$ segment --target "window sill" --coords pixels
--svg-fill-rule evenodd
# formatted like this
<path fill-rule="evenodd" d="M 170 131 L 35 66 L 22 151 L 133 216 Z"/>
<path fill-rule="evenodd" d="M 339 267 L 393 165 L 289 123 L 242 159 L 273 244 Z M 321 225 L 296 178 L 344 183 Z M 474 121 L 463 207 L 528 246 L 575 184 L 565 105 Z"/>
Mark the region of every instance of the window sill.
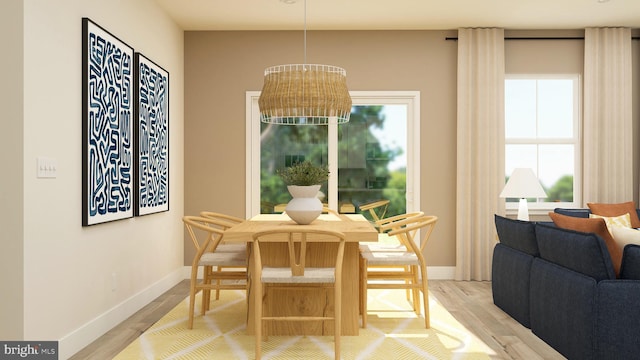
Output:
<path fill-rule="evenodd" d="M 529 209 L 529 216 L 531 221 L 552 221 L 548 215 L 549 212 L 553 212 L 555 207 L 553 208 L 549 208 Z M 506 209 L 505 214 L 506 212 L 506 217 L 516 219 L 518 214 L 518 209 Z"/>

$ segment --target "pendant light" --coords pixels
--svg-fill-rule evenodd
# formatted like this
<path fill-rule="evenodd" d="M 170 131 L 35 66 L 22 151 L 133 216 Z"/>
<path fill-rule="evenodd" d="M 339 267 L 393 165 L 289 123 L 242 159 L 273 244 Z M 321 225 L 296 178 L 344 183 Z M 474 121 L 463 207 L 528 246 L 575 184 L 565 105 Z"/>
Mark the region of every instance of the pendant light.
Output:
<path fill-rule="evenodd" d="M 304 0 L 304 63 L 272 66 L 266 69 L 264 73 L 264 83 L 259 100 L 260 118 L 262 122 L 267 123 L 287 125 L 326 125 L 330 123 L 344 124 L 349 121 L 352 103 L 346 84 L 346 71 L 342 68 L 336 66 L 306 63 L 306 0 Z M 281 0 L 290 4 L 292 0 Z"/>

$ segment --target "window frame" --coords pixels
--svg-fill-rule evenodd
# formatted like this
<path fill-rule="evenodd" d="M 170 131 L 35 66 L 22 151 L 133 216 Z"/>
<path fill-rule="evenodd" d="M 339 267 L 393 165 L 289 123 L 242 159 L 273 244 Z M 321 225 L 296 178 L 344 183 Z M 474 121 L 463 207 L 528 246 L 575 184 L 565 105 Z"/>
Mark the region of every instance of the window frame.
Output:
<path fill-rule="evenodd" d="M 535 202 L 529 202 L 528 207 L 532 215 L 544 215 L 555 208 L 580 208 L 582 205 L 582 160 L 583 156 L 582 139 L 582 83 L 580 74 L 513 74 L 505 74 L 505 88 L 507 80 L 559 80 L 557 79 L 570 80 L 573 82 L 573 136 L 569 138 L 507 138 L 506 131 L 507 118 L 505 113 L 505 159 L 506 157 L 506 146 L 511 145 L 573 145 L 574 149 L 573 202 L 544 202 L 544 199 L 539 199 Z M 516 214 L 518 210 L 518 202 L 508 202 L 504 199 L 507 214 Z M 534 172 L 539 173 L 537 167 Z M 539 168 L 539 162 L 535 165 Z M 505 174 L 506 172 L 506 162 L 505 164 Z"/>
<path fill-rule="evenodd" d="M 406 208 L 408 212 L 417 211 L 420 207 L 420 113 L 420 91 L 349 91 L 353 106 L 364 105 L 407 105 L 407 175 Z M 260 213 L 260 125 L 258 99 L 261 91 L 246 91 L 246 165 L 246 197 L 245 201 L 246 217 L 250 218 Z M 330 174 L 338 174 L 337 147 L 337 124 L 328 124 L 329 145 L 330 149 L 335 146 L 335 150 L 329 150 L 328 156 L 330 175 L 328 187 L 329 208 L 337 209 L 338 189 L 338 178 Z"/>

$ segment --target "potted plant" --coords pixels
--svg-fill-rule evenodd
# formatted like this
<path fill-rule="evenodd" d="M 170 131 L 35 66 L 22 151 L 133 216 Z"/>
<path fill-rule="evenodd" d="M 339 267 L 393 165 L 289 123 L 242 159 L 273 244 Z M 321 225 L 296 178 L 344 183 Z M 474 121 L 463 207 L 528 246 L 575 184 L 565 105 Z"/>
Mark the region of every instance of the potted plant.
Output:
<path fill-rule="evenodd" d="M 276 172 L 282 179 L 286 185 L 302 186 L 319 185 L 328 180 L 329 176 L 329 169 L 325 166 L 319 166 L 313 165 L 309 160 L 301 162 L 297 162 L 290 166 L 283 169 L 278 169 Z"/>
<path fill-rule="evenodd" d="M 291 166 L 284 169 L 277 170 L 277 174 L 282 178 L 293 198 L 286 206 L 285 211 L 288 216 L 298 224 L 309 224 L 319 216 L 322 211 L 323 206 L 317 195 L 322 183 L 328 180 L 329 176 L 329 169 L 325 166 L 318 166 L 314 165 L 309 161 L 295 163 Z"/>

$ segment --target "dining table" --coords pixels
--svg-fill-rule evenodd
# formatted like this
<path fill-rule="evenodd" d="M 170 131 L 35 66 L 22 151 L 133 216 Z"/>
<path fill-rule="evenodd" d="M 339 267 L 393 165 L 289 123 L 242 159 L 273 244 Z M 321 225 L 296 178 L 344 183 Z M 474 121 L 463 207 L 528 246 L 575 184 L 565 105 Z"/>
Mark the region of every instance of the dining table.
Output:
<path fill-rule="evenodd" d="M 306 228 L 340 231 L 345 235 L 345 243 L 342 278 L 342 314 L 341 318 L 342 330 L 341 335 L 359 335 L 359 242 L 378 242 L 378 231 L 362 214 L 322 214 L 309 225 L 298 225 L 285 214 L 259 214 L 226 230 L 224 236 L 224 243 L 247 243 L 250 254 L 248 268 L 247 321 L 246 334 L 254 334 L 254 308 L 256 299 L 251 295 L 256 293 L 253 287 L 260 286 L 260 281 L 252 281 L 253 265 L 252 249 L 253 235 L 259 232 L 294 225 Z M 276 315 L 296 313 L 302 315 L 307 315 L 321 313 L 333 308 L 333 295 L 322 291 L 332 291 L 292 284 L 285 287 L 266 287 L 263 299 L 263 310 L 265 314 Z M 319 324 L 304 322 L 268 322 L 263 331 L 267 335 L 333 335 L 333 324 Z M 307 250 L 310 255 L 308 266 L 321 265 L 330 252 L 329 247 L 336 244 L 318 243 Z M 262 245 L 263 264 L 285 264 L 288 260 L 288 253 L 283 251 L 270 251 Z"/>

